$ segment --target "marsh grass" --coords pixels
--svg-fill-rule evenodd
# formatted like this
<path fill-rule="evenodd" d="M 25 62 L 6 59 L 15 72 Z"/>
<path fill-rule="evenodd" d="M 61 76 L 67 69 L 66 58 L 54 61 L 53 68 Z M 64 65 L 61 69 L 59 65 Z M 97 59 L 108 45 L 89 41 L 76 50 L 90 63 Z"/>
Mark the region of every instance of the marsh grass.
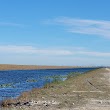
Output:
<path fill-rule="evenodd" d="M 13 83 L 8 83 L 6 84 L 1 84 L 0 87 L 1 88 L 13 87 L 14 87 Z"/>
<path fill-rule="evenodd" d="M 50 82 L 47 81 L 44 86 L 44 88 L 48 88 L 52 87 L 57 84 L 59 84 L 64 85 L 65 83 L 66 78 L 67 79 L 69 79 L 75 76 L 77 76 L 81 74 L 80 72 L 72 72 L 70 73 L 66 76 L 56 75 L 48 77 L 49 78 L 51 78 L 53 80 Z M 64 78 L 65 80 L 63 80 Z"/>
<path fill-rule="evenodd" d="M 37 80 L 32 78 L 33 79 L 27 79 L 26 82 L 32 83 L 33 82 L 37 82 Z"/>
<path fill-rule="evenodd" d="M 81 74 L 80 72 L 72 72 L 67 75 L 67 79 L 71 78 L 75 76 L 77 76 Z"/>
<path fill-rule="evenodd" d="M 56 75 L 48 77 L 51 78 L 52 81 L 49 82 L 49 81 L 46 82 L 44 86 L 44 88 L 54 87 L 53 86 L 53 85 L 61 83 L 63 81 L 62 78 L 65 78 L 63 76 L 59 75 Z"/>

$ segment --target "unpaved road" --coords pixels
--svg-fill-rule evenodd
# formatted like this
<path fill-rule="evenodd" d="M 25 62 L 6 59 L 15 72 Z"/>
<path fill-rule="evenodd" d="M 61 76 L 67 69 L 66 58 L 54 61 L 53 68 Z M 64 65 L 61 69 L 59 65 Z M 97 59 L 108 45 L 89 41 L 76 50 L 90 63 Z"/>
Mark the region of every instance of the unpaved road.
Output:
<path fill-rule="evenodd" d="M 12 103 L 11 108 L 3 108 L 3 110 L 110 110 L 110 69 L 108 68 L 103 68 L 95 70 L 94 70 L 87 73 L 88 74 L 84 74 L 74 77 L 70 78 L 67 80 L 63 82 L 61 82 L 57 84 L 50 84 L 49 87 L 48 87 L 41 89 L 35 89 L 29 92 L 23 93 L 15 102 L 15 100 L 10 103 Z"/>

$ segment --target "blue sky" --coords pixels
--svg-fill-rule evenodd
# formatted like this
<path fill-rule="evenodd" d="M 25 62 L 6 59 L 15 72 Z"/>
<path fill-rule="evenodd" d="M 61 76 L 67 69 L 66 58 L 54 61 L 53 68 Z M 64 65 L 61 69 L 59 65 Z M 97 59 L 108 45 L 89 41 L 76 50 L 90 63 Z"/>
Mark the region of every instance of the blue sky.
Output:
<path fill-rule="evenodd" d="M 109 5 L 110 7 L 110 0 L 1 0 L 0 3 L 0 64 L 11 64 L 44 65 L 72 65 L 87 66 L 85 65 L 92 66 L 110 66 L 110 13 L 109 15 L 110 10 Z"/>

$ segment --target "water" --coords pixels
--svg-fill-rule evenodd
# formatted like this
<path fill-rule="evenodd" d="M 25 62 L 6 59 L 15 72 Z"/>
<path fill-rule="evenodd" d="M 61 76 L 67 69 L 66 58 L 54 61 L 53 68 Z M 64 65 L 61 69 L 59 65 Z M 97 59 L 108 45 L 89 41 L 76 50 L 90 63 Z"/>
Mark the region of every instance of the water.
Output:
<path fill-rule="evenodd" d="M 0 100 L 6 99 L 7 98 L 11 98 L 9 97 L 13 98 L 19 96 L 22 92 L 30 90 L 33 88 L 40 88 L 44 86 L 47 82 L 51 82 L 52 80 L 52 76 L 54 76 L 58 75 L 63 76 L 63 79 L 62 80 L 66 79 L 66 77 L 69 73 L 74 72 L 78 72 L 83 73 L 90 70 L 94 69 L 96 68 L 78 68 L 74 69 L 52 69 L 48 70 L 50 69 L 40 70 L 14 70 L 4 71 L 0 71 Z"/>

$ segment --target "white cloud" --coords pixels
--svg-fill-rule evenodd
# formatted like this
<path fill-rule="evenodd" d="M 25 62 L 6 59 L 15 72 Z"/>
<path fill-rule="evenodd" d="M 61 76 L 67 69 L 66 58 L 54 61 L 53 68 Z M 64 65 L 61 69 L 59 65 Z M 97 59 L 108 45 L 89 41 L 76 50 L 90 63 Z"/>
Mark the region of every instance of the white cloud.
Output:
<path fill-rule="evenodd" d="M 110 57 L 110 52 L 101 52 L 89 51 L 79 51 L 81 52 L 77 52 L 82 55 L 90 56 L 103 57 Z"/>
<path fill-rule="evenodd" d="M 0 53 L 14 53 L 27 54 L 31 54 L 46 55 L 71 55 L 72 53 L 70 51 L 66 50 L 62 50 L 52 49 L 38 48 L 31 46 L 23 46 L 9 45 L 1 45 L 0 48 Z"/>
<path fill-rule="evenodd" d="M 24 27 L 26 25 L 16 23 L 8 22 L 0 22 L 0 26 L 6 26 L 19 27 Z"/>
<path fill-rule="evenodd" d="M 110 39 L 110 21 L 98 20 L 93 20 L 81 19 L 77 19 L 64 17 L 60 17 L 52 20 L 48 20 L 47 23 L 51 23 L 55 24 L 54 23 L 58 25 L 63 25 L 67 26 L 67 30 L 68 32 L 77 33 L 85 34 L 96 35 L 105 37 L 109 37 Z"/>
<path fill-rule="evenodd" d="M 86 56 L 101 57 L 110 57 L 110 52 L 103 52 L 89 51 L 83 48 L 78 47 L 74 48 L 76 47 L 70 49 L 70 48 L 63 49 L 61 48 L 62 49 L 52 48 L 54 49 L 50 48 L 39 48 L 31 46 L 25 46 L 9 45 L 0 45 L 0 54 L 8 54 L 6 55 L 11 54 L 26 54 L 24 55 L 31 54 L 38 55 L 42 55 L 46 56 L 44 55 L 57 56 L 73 56 L 82 55 Z"/>

